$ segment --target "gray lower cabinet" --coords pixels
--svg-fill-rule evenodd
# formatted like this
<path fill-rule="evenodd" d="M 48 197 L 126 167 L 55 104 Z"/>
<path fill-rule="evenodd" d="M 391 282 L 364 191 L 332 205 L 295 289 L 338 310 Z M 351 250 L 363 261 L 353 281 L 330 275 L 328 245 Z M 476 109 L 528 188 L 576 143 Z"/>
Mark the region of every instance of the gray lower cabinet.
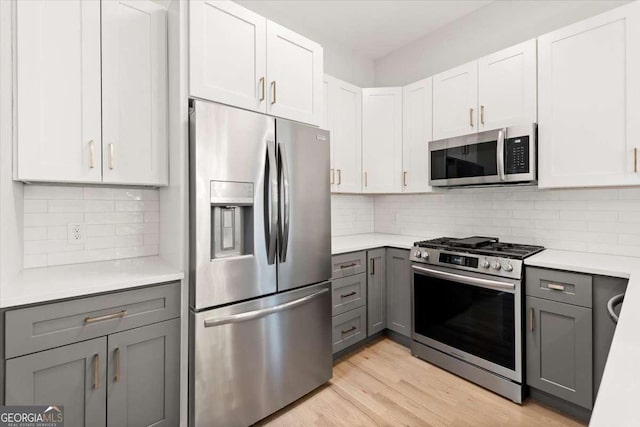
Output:
<path fill-rule="evenodd" d="M 408 337 L 411 337 L 411 275 L 409 250 L 389 248 L 386 251 L 386 327 L 391 330 Z"/>
<path fill-rule="evenodd" d="M 382 331 L 386 328 L 386 277 L 385 248 L 371 250 L 367 252 L 367 321 L 368 326 L 366 335 L 370 336 Z"/>
<path fill-rule="evenodd" d="M 533 387 L 588 409 L 592 409 L 593 397 L 592 340 L 592 309 L 531 296 L 526 296 L 527 327 L 526 340 L 527 384 Z"/>
<path fill-rule="evenodd" d="M 108 338 L 108 374 L 107 425 L 112 427 L 127 426 L 132 427 L 143 426 L 166 427 L 177 426 L 179 422 L 179 363 L 180 319 L 175 319 L 107 336 Z"/>
<path fill-rule="evenodd" d="M 70 427 L 94 426 L 98 427 L 106 425 L 106 398 L 107 394 L 106 363 L 107 337 L 103 337 L 11 359 L 6 361 L 6 386 L 5 405 L 64 405 L 65 426 Z"/>

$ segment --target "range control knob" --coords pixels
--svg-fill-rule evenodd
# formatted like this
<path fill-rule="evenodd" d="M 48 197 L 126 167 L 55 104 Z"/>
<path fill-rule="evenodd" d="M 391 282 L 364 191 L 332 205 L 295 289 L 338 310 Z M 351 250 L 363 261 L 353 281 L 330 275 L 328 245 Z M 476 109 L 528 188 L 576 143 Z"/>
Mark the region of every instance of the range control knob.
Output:
<path fill-rule="evenodd" d="M 420 250 L 416 250 L 414 253 L 414 257 L 416 258 L 420 258 L 421 257 L 421 253 Z"/>
<path fill-rule="evenodd" d="M 501 264 L 497 261 L 493 261 L 495 262 L 491 263 L 491 267 L 495 270 L 500 270 L 501 268 Z"/>
<path fill-rule="evenodd" d="M 506 262 L 502 265 L 502 269 L 507 272 L 509 272 L 513 271 L 513 267 L 511 263 L 507 262 Z"/>
<path fill-rule="evenodd" d="M 481 261 L 480 260 L 480 265 L 481 267 L 486 269 L 490 267 L 490 265 L 489 261 L 485 258 Z"/>
<path fill-rule="evenodd" d="M 429 253 L 427 251 L 423 251 L 421 255 L 424 260 L 425 258 L 425 260 L 429 258 Z"/>

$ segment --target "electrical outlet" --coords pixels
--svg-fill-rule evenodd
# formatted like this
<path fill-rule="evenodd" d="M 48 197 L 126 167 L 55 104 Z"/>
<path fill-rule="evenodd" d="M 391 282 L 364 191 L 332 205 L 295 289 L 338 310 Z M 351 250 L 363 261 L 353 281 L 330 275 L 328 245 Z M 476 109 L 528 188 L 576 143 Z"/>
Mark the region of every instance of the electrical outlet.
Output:
<path fill-rule="evenodd" d="M 79 244 L 84 243 L 85 239 L 85 224 L 81 224 L 75 223 L 77 224 L 68 224 L 68 242 L 74 244 Z"/>

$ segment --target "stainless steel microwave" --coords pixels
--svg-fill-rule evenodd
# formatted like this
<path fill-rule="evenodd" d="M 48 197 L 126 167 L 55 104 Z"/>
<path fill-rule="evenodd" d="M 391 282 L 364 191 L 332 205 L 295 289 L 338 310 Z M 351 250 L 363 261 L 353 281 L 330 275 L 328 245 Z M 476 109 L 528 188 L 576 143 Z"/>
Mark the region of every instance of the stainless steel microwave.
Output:
<path fill-rule="evenodd" d="M 429 144 L 429 182 L 432 187 L 445 187 L 475 185 L 499 184 L 535 183 L 537 179 L 537 123 L 527 125 L 515 126 L 458 137 L 434 141 Z"/>

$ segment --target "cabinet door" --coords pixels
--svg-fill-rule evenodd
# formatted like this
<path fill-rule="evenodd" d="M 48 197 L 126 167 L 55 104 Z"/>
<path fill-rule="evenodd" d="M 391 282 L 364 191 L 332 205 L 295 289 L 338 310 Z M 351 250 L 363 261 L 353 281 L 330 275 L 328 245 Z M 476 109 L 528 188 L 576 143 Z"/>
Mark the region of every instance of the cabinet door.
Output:
<path fill-rule="evenodd" d="M 402 137 L 403 161 L 402 191 L 410 193 L 415 192 L 429 192 L 431 188 L 428 183 L 429 179 L 428 143 L 432 140 L 432 78 L 428 78 L 403 87 L 403 133 Z"/>
<path fill-rule="evenodd" d="M 269 84 L 267 89 L 268 95 L 267 113 L 272 115 L 314 125 L 320 125 L 322 104 L 323 50 L 320 45 L 306 38 L 271 21 L 267 21 L 267 75 Z"/>
<path fill-rule="evenodd" d="M 393 249 L 386 249 L 386 327 L 391 330 L 408 337 L 411 337 L 411 283 L 409 254 L 409 250 Z"/>
<path fill-rule="evenodd" d="M 402 179 L 402 88 L 369 88 L 363 90 L 362 145 L 363 169 L 363 193 L 396 193 L 401 191 Z"/>
<path fill-rule="evenodd" d="M 15 2 L 16 18 L 16 70 L 17 110 L 17 163 L 15 173 L 17 179 L 27 181 L 100 182 L 102 178 L 101 171 L 100 38 L 100 3 L 77 0 L 62 2 L 42 1 Z"/>
<path fill-rule="evenodd" d="M 76 427 L 97 427 L 106 425 L 106 338 L 103 337 L 11 359 L 6 361 L 6 386 L 5 405 L 64 405 L 65 426 Z"/>
<path fill-rule="evenodd" d="M 367 337 L 386 329 L 386 286 L 385 282 L 386 278 L 385 272 L 386 268 L 385 259 L 385 248 L 373 250 L 367 252 L 368 267 L 367 284 Z"/>
<path fill-rule="evenodd" d="M 166 427 L 179 425 L 179 371 L 180 319 L 175 319 L 119 333 L 108 336 L 108 375 L 107 417 L 109 426 L 118 426 L 141 427 L 145 426 Z"/>
<path fill-rule="evenodd" d="M 574 187 L 628 185 L 640 183 L 640 166 L 636 150 L 640 147 L 640 2 L 633 3 L 542 36 L 538 39 L 539 59 L 539 183 L 541 187 Z"/>
<path fill-rule="evenodd" d="M 115 0 L 102 2 L 102 59 L 103 117 L 103 181 L 109 183 L 148 185 L 168 185 L 167 104 L 167 21 L 166 10 L 156 2 L 137 0 Z"/>
<path fill-rule="evenodd" d="M 195 0 L 189 2 L 189 59 L 190 63 L 189 74 L 189 91 L 191 96 L 218 102 L 256 111 L 266 112 L 266 22 L 265 18 L 230 1 L 215 1 Z"/>
<path fill-rule="evenodd" d="M 591 410 L 593 404 L 592 385 L 593 374 L 592 369 L 592 309 L 557 302 L 534 297 L 526 296 L 526 307 L 528 319 L 526 345 L 527 384 L 533 387 Z"/>
<path fill-rule="evenodd" d="M 333 127 L 331 135 L 334 151 L 335 179 L 335 191 L 342 193 L 358 193 L 362 191 L 361 185 L 362 151 L 362 89 L 348 83 L 334 79 L 332 89 L 330 108 L 333 122 Z"/>
<path fill-rule="evenodd" d="M 479 131 L 491 130 L 514 125 L 535 124 L 537 116 L 536 55 L 536 40 L 534 39 L 478 59 L 479 103 Z"/>
<path fill-rule="evenodd" d="M 474 61 L 433 76 L 433 139 L 436 140 L 478 132 L 478 113 L 477 109 L 478 103 L 478 61 Z"/>

